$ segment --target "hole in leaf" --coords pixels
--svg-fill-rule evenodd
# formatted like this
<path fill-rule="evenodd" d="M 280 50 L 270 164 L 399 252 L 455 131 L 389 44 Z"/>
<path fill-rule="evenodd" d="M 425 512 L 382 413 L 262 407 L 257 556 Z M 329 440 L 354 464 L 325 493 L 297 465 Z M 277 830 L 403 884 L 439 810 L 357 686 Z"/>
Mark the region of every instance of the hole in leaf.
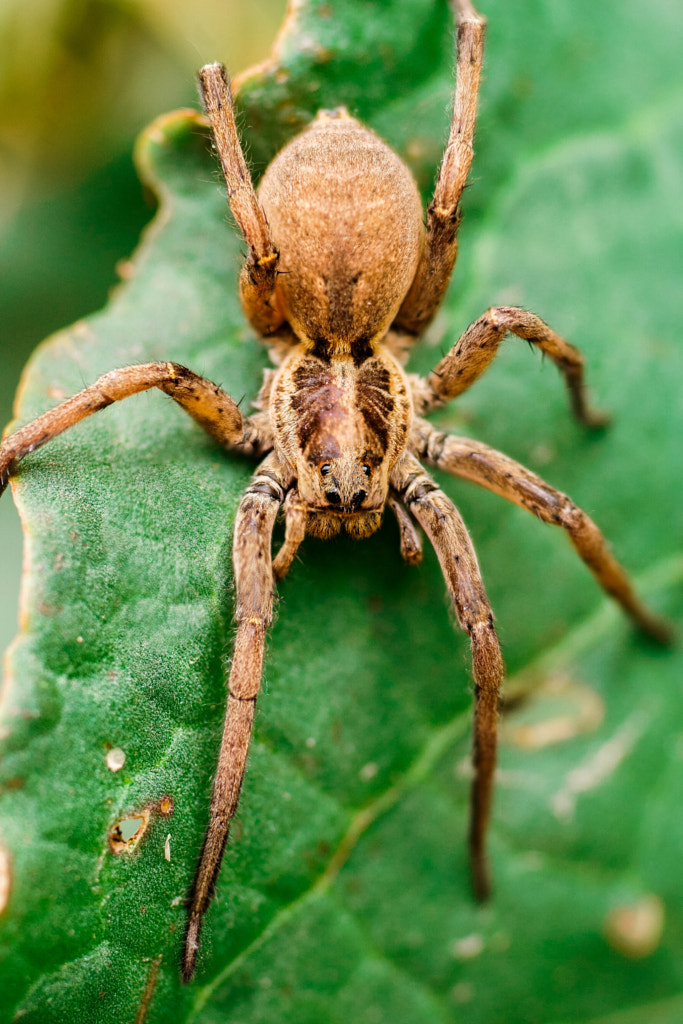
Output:
<path fill-rule="evenodd" d="M 144 818 L 133 818 L 131 819 L 125 819 L 119 822 L 118 830 L 123 842 L 129 842 L 137 834 L 144 823 Z"/>
<path fill-rule="evenodd" d="M 125 852 L 130 852 L 136 847 L 147 828 L 150 816 L 150 808 L 145 808 L 141 813 L 128 815 L 118 820 L 111 829 L 109 835 L 109 845 L 112 852 L 116 854 L 121 854 Z"/>

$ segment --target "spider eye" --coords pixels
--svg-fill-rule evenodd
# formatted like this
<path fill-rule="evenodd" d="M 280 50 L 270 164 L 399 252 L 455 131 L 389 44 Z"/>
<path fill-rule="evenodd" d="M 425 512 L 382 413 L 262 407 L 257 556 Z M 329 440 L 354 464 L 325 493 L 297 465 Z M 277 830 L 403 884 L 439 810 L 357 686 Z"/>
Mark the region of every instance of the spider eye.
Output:
<path fill-rule="evenodd" d="M 331 470 L 331 465 L 328 463 L 324 463 L 320 468 L 320 472 L 323 477 L 329 474 Z"/>
<path fill-rule="evenodd" d="M 361 468 L 364 474 L 368 477 L 371 475 L 371 469 L 370 465 L 366 463 L 367 464 L 362 464 Z"/>

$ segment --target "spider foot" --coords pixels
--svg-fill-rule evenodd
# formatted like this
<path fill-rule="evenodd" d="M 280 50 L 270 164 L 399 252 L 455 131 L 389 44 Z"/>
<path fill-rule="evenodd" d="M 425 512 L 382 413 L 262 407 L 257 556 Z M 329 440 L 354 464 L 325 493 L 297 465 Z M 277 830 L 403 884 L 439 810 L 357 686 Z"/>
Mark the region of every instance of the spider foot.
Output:
<path fill-rule="evenodd" d="M 677 632 L 673 624 L 666 619 L 644 610 L 637 618 L 636 623 L 639 630 L 646 638 L 663 646 L 669 647 L 673 646 L 677 638 Z"/>

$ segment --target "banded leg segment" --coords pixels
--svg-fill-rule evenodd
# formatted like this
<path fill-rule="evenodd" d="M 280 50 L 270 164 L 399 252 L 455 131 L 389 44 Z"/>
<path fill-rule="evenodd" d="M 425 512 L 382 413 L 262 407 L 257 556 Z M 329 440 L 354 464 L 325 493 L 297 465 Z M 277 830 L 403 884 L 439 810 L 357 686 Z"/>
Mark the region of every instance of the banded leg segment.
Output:
<path fill-rule="evenodd" d="M 475 695 L 473 750 L 473 777 L 471 795 L 469 849 L 473 888 L 477 899 L 484 900 L 489 896 L 491 886 L 486 853 L 486 836 L 491 810 L 497 749 L 498 698 L 504 672 L 503 663 L 490 605 L 485 591 L 473 546 L 461 517 L 453 504 L 424 471 L 415 457 L 407 453 L 394 470 L 391 483 L 427 534 L 437 554 L 460 627 L 470 636 Z"/>
<path fill-rule="evenodd" d="M 79 421 L 117 401 L 156 386 L 172 398 L 205 430 L 223 446 L 257 451 L 262 438 L 255 424 L 243 416 L 233 399 L 218 386 L 178 364 L 170 362 L 155 362 L 113 370 L 99 378 L 97 382 L 39 417 L 6 438 L 0 446 L 0 494 L 6 485 L 16 463 L 27 454 L 37 449 Z"/>
<path fill-rule="evenodd" d="M 228 686 L 229 693 L 223 734 L 211 799 L 209 822 L 188 901 L 189 908 L 182 962 L 183 981 L 189 982 L 194 974 L 203 918 L 212 898 L 229 834 L 230 823 L 237 809 L 243 781 L 257 697 L 260 687 L 266 632 L 272 620 L 273 604 L 273 579 L 271 548 L 273 527 L 289 481 L 284 475 L 279 458 L 272 452 L 258 469 L 239 506 L 234 529 L 233 556 L 235 574 L 237 631 Z"/>
<path fill-rule="evenodd" d="M 256 195 L 242 151 L 236 127 L 230 80 L 225 67 L 218 63 L 205 65 L 199 72 L 199 87 L 203 103 L 212 125 L 226 183 L 229 206 L 248 247 L 247 259 L 240 276 L 240 295 L 245 313 L 256 330 L 266 336 L 274 332 L 283 322 L 283 317 L 270 303 L 276 283 L 279 254 L 274 245 L 266 217 Z"/>
<path fill-rule="evenodd" d="M 460 201 L 471 166 L 479 84 L 483 59 L 485 20 L 474 8 L 469 0 L 454 0 L 457 29 L 456 89 L 449 137 L 438 175 L 433 198 L 427 211 L 424 245 L 414 280 L 394 322 L 396 328 L 416 336 L 421 333 L 432 318 L 443 298 L 457 258 L 457 231 L 460 219 Z"/>
<path fill-rule="evenodd" d="M 563 527 L 574 548 L 605 592 L 613 598 L 641 631 L 660 642 L 670 642 L 671 630 L 667 623 L 652 613 L 639 598 L 627 573 L 612 554 L 605 538 L 593 521 L 563 493 L 556 490 L 531 471 L 496 450 L 472 440 L 436 432 L 426 421 L 418 420 L 413 436 L 418 453 L 435 466 L 477 484 L 526 509 L 544 522 Z"/>
<path fill-rule="evenodd" d="M 572 411 L 577 420 L 588 427 L 604 426 L 608 417 L 589 408 L 584 377 L 584 358 L 581 353 L 534 314 L 516 307 L 493 307 L 470 325 L 450 351 L 437 365 L 426 379 L 427 401 L 423 411 L 428 411 L 456 397 L 470 387 L 485 371 L 493 360 L 504 337 L 509 332 L 534 344 L 551 359 L 563 376 L 570 396 Z"/>

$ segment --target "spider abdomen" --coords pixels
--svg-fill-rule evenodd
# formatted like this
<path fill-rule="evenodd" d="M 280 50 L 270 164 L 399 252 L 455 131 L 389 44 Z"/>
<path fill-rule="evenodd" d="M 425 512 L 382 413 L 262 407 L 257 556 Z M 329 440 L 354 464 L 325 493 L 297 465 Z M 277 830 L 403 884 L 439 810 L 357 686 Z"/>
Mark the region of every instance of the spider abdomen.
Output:
<path fill-rule="evenodd" d="M 276 156 L 266 171 L 258 191 L 280 258 L 275 300 L 306 349 L 323 355 L 351 353 L 358 358 L 367 357 L 388 330 L 414 278 L 421 247 L 423 214 L 420 198 L 412 175 L 400 158 L 377 136 L 343 111 L 324 112 Z"/>

